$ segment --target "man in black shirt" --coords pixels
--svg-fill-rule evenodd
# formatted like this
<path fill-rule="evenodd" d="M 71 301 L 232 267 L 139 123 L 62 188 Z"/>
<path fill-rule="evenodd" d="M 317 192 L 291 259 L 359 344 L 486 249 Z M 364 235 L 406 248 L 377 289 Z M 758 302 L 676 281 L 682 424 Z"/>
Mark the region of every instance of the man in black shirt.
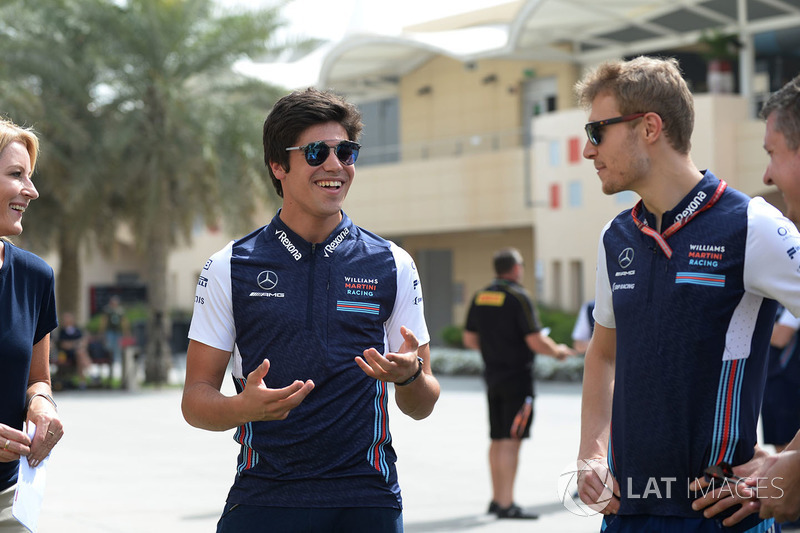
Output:
<path fill-rule="evenodd" d="M 476 294 L 472 300 L 463 337 L 464 347 L 480 350 L 485 364 L 484 375 L 487 386 L 491 440 L 489 458 L 493 489 L 493 498 L 488 511 L 502 518 L 538 518 L 533 514 L 527 513 L 514 503 L 513 491 L 522 439 L 529 437 L 533 416 L 532 403 L 534 394 L 533 367 L 535 353 L 553 356 L 560 360 L 576 353 L 566 345 L 556 343 L 541 331 L 532 301 L 527 292 L 520 284 L 524 273 L 522 257 L 518 250 L 509 247 L 496 253 L 494 259 L 496 278 L 490 285 Z"/>

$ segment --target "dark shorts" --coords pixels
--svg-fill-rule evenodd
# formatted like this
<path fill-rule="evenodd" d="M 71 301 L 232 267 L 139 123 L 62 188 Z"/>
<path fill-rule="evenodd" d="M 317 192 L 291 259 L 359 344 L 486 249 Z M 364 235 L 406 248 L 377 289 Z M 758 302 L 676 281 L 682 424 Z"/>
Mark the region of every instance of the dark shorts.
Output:
<path fill-rule="evenodd" d="M 297 508 L 269 507 L 227 503 L 217 526 L 217 533 L 393 533 L 403 533 L 402 510 L 391 508 Z"/>
<path fill-rule="evenodd" d="M 511 431 L 516 417 L 525 403 L 526 398 L 530 395 L 524 393 L 495 391 L 488 392 L 488 401 L 490 432 L 490 438 L 493 440 L 506 439 L 512 438 Z M 533 406 L 531 405 L 530 413 L 520 421 L 524 425 L 524 429 L 518 438 L 529 438 L 531 425 L 533 420 Z"/>
<path fill-rule="evenodd" d="M 763 427 L 764 443 L 775 445 L 784 445 L 789 443 L 800 429 L 800 388 L 794 383 L 779 378 L 768 380 L 764 391 L 761 414 Z"/>
<path fill-rule="evenodd" d="M 773 519 L 765 520 L 754 526 L 742 528 L 727 528 L 722 526 L 718 520 L 699 518 L 686 518 L 670 516 L 636 515 L 606 515 L 603 520 L 600 531 L 605 533 L 722 533 L 726 531 L 750 533 L 781 533 L 780 525 L 775 524 Z"/>

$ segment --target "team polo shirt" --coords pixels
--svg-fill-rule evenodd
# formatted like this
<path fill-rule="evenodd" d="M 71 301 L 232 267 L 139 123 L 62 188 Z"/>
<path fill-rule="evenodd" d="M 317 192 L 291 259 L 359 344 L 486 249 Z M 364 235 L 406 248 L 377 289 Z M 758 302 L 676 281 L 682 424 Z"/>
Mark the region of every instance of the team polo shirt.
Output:
<path fill-rule="evenodd" d="M 233 438 L 241 445 L 236 479 L 229 494 L 228 502 L 282 507 L 402 507 L 388 418 L 388 384 L 369 377 L 354 362 L 369 347 L 384 353 L 398 351 L 402 344 L 401 325 L 413 330 L 421 345 L 429 342 L 418 274 L 410 256 L 398 246 L 354 225 L 347 215 L 324 243 L 313 244 L 303 240 L 282 222 L 278 213 L 270 224 L 226 246 L 206 263 L 200 276 L 189 338 L 233 354 L 233 378 L 237 391 L 242 392 L 248 375 L 267 357 L 271 368 L 264 380 L 268 388 L 283 388 L 298 380 L 312 379 L 316 387 L 285 421 L 251 422 L 238 428 Z"/>
<path fill-rule="evenodd" d="M 526 335 L 540 331 L 540 327 L 532 301 L 524 287 L 510 280 L 496 279 L 492 284 L 475 294 L 468 313 L 465 329 L 478 334 L 481 352 L 484 362 L 484 376 L 490 391 L 499 388 L 508 392 L 514 392 L 533 395 L 533 367 L 535 354 L 528 346 L 525 340 Z"/>
<path fill-rule="evenodd" d="M 33 346 L 40 341 L 57 326 L 54 286 L 54 274 L 52 268 L 39 257 L 4 240 L 0 245 L 6 250 L 0 273 L 0 359 L 2 366 L 0 372 L 0 422 L 22 431 L 26 415 L 26 402 Z M 18 461 L 0 462 L 0 489 L 5 489 L 16 482 L 19 465 Z"/>
<path fill-rule="evenodd" d="M 727 186 L 707 170 L 698 185 L 672 210 L 664 214 L 661 235 L 652 231 L 656 221 L 641 203 L 617 216 L 603 229 L 599 249 L 595 320 L 606 328 L 616 328 L 616 368 L 608 459 L 621 490 L 620 514 L 644 514 L 701 517 L 690 507 L 694 497 L 687 487 L 708 466 L 724 461 L 737 466 L 752 458 L 765 375 L 767 351 L 778 299 L 787 307 L 800 312 L 800 272 L 797 267 L 800 237 L 794 225 L 760 197 L 753 199 Z M 755 515 L 729 531 L 745 531 L 759 521 Z"/>

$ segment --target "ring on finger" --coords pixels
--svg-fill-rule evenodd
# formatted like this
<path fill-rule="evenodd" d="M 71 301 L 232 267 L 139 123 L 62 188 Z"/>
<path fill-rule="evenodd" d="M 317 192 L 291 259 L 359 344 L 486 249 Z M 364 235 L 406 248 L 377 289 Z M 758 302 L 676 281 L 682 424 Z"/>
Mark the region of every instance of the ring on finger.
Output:
<path fill-rule="evenodd" d="M 10 439 L 7 439 L 3 448 L 3 450 L 8 450 L 8 447 L 10 443 Z"/>
<path fill-rule="evenodd" d="M 55 436 L 55 433 L 52 431 L 48 430 L 47 433 L 50 435 Z"/>

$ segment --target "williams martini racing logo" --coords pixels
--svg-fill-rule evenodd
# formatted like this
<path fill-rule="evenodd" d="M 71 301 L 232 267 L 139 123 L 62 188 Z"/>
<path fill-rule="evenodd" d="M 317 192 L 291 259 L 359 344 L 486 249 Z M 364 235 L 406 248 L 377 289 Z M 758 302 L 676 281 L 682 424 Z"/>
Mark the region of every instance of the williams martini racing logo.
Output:
<path fill-rule="evenodd" d="M 365 300 L 361 298 L 376 298 L 379 281 L 377 278 L 368 278 L 344 276 L 344 284 L 345 294 L 349 297 L 356 297 L 356 299 L 350 300 L 337 300 L 337 311 L 346 312 L 362 313 L 376 315 L 380 314 L 380 304 L 373 301 Z"/>
<path fill-rule="evenodd" d="M 345 276 L 344 279 L 344 286 L 347 295 L 354 296 L 359 296 L 374 297 L 378 288 L 378 279 L 374 278 L 365 278 Z"/>

